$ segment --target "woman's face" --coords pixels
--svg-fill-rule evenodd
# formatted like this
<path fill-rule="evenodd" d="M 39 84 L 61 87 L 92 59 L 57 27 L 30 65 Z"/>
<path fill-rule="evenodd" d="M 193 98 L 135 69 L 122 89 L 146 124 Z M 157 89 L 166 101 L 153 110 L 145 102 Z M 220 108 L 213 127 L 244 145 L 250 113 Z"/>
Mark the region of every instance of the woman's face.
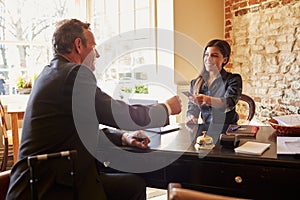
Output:
<path fill-rule="evenodd" d="M 222 64 L 227 62 L 228 58 L 229 57 L 224 57 L 220 51 L 217 47 L 211 46 L 213 47 L 208 47 L 204 55 L 204 61 L 205 67 L 208 72 L 220 72 L 222 68 Z"/>

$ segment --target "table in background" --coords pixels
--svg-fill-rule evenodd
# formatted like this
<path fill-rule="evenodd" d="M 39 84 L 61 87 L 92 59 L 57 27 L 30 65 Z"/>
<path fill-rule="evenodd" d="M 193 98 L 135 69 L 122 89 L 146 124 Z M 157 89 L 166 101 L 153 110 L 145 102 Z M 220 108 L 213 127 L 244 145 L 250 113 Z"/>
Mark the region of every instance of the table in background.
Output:
<path fill-rule="evenodd" d="M 11 116 L 11 123 L 12 133 L 13 151 L 13 160 L 15 164 L 17 162 L 19 147 L 19 130 L 18 122 L 19 120 L 23 120 L 24 115 L 25 111 L 24 109 L 20 110 L 16 109 L 7 109 L 7 113 Z"/>
<path fill-rule="evenodd" d="M 166 134 L 161 136 L 161 145 L 146 151 L 126 147 L 125 150 L 136 152 L 157 152 L 158 160 L 164 161 L 168 156 L 163 156 L 162 151 L 165 155 L 174 154 L 178 154 L 179 158 L 165 167 L 154 171 L 142 173 L 137 173 L 145 178 L 148 187 L 152 187 L 166 189 L 169 182 L 177 182 L 182 184 L 184 188 L 188 188 L 198 190 L 227 195 L 233 195 L 239 197 L 259 199 L 277 199 L 290 197 L 291 195 L 297 196 L 300 183 L 300 160 L 298 155 L 277 155 L 276 146 L 276 140 L 277 134 L 273 128 L 269 126 L 261 126 L 256 138 L 247 138 L 241 139 L 240 144 L 250 140 L 269 143 L 271 144 L 270 148 L 260 156 L 255 156 L 235 153 L 233 149 L 227 149 L 220 146 L 218 141 L 214 149 L 210 151 L 206 150 L 195 150 L 193 140 L 195 135 L 187 130 L 183 124 L 181 131 Z M 120 172 L 110 168 L 102 167 L 102 170 L 109 172 Z"/>
<path fill-rule="evenodd" d="M 19 135 L 18 130 L 19 128 L 18 123 L 19 125 L 19 120 L 23 120 L 24 115 L 29 96 L 30 95 L 4 95 L 0 97 L 1 99 L 2 104 L 7 107 L 6 113 L 10 115 L 11 121 L 12 138 L 13 146 L 13 158 L 15 164 L 16 162 L 18 157 L 19 145 Z"/>

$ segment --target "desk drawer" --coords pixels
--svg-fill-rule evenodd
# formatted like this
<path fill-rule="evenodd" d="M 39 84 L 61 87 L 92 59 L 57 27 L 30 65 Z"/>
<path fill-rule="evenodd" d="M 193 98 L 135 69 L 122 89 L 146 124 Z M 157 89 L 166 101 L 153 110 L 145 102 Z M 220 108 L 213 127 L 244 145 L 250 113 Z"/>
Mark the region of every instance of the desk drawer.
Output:
<path fill-rule="evenodd" d="M 180 182 L 186 187 L 194 189 L 198 189 L 209 188 L 216 193 L 218 189 L 222 194 L 225 191 L 230 194 L 235 194 L 239 196 L 252 197 L 256 197 L 256 195 L 264 193 L 269 195 L 271 193 L 277 196 L 276 192 L 281 193 L 285 191 L 290 193 L 291 189 L 295 188 L 300 185 L 300 169 L 267 167 L 256 165 L 249 165 L 235 164 L 223 162 L 195 161 L 188 161 L 180 160 L 167 167 L 166 172 L 167 180 L 171 182 Z"/>
<path fill-rule="evenodd" d="M 177 161 L 179 162 L 174 163 L 167 168 L 167 179 L 178 181 L 182 183 L 186 182 L 192 184 L 198 184 L 217 187 L 238 187 L 241 189 L 247 185 L 247 183 L 252 182 L 255 174 L 255 179 L 264 179 L 265 175 L 265 171 L 259 168 L 251 169 L 254 167 L 247 166 L 243 167 L 239 165 L 226 164 L 221 162 L 217 163 L 203 162 Z M 190 170 L 185 170 L 185 168 L 188 169 Z M 256 175 L 261 174 L 258 176 Z"/>

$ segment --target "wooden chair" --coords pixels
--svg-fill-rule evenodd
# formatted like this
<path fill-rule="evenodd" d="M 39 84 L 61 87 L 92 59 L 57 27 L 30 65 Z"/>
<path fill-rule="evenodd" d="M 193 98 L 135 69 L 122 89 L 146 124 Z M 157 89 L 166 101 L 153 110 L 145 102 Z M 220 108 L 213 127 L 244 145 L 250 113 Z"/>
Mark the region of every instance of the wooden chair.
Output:
<path fill-rule="evenodd" d="M 193 190 L 189 189 L 184 189 L 180 183 L 169 183 L 168 188 L 168 200 L 237 200 L 242 198 L 239 198 L 214 194 L 198 191 Z"/>
<path fill-rule="evenodd" d="M 6 145 L 5 146 L 7 149 L 3 149 L 4 153 L 5 152 L 7 151 L 7 154 L 2 154 L 6 156 L 6 158 L 9 158 L 6 163 L 6 167 L 11 168 L 14 163 L 14 152 L 13 139 L 11 126 L 10 121 L 11 119 L 9 114 L 7 114 L 7 106 L 2 104 L 1 99 L 0 101 L 0 116 L 1 118 L 0 135 L 2 138 L 1 134 L 3 131 L 5 135 L 5 139 L 3 140 L 3 144 L 5 143 L 7 137 L 8 144 Z M 21 128 L 18 128 L 19 140 L 19 142 L 21 137 L 22 131 L 22 127 L 20 127 Z M 1 148 L 1 140 L 0 142 L 0 148 Z M 0 149 L 0 153 L 1 151 L 2 149 Z M 4 147 L 4 145 L 2 145 L 3 147 Z M 13 159 L 10 159 L 11 158 Z"/>
<path fill-rule="evenodd" d="M 76 169 L 76 165 L 77 153 L 76 149 L 71 151 L 65 151 L 54 153 L 45 154 L 33 156 L 28 156 L 27 160 L 30 171 L 30 175 L 31 193 L 32 200 L 45 199 L 43 198 L 51 199 L 55 199 L 57 196 L 57 194 L 53 194 L 53 190 L 57 192 L 57 183 L 63 181 L 65 185 L 70 180 L 71 186 L 63 187 L 63 184 L 61 184 L 59 189 L 64 190 L 70 187 L 72 188 L 67 197 L 60 196 L 61 199 L 77 199 L 77 193 L 75 181 Z M 67 194 L 65 190 L 64 194 Z"/>
<path fill-rule="evenodd" d="M 5 170 L 7 171 L 0 172 L 0 200 L 5 200 L 7 192 L 8 192 L 9 185 L 10 179 L 10 170 Z"/>
<path fill-rule="evenodd" d="M 249 96 L 245 94 L 242 94 L 239 100 L 237 107 L 237 112 L 239 113 L 240 119 L 238 123 L 241 124 L 246 124 L 246 125 L 250 124 L 250 123 L 254 116 L 256 107 L 255 108 L 255 103 L 253 99 Z"/>
<path fill-rule="evenodd" d="M 7 166 L 8 158 L 9 145 L 7 131 L 7 127 L 5 119 L 5 114 L 3 105 L 2 105 L 0 101 L 0 118 L 1 116 L 0 125 L 0 134 L 1 138 L 0 145 L 0 150 L 2 153 L 0 170 L 1 172 L 6 170 Z"/>

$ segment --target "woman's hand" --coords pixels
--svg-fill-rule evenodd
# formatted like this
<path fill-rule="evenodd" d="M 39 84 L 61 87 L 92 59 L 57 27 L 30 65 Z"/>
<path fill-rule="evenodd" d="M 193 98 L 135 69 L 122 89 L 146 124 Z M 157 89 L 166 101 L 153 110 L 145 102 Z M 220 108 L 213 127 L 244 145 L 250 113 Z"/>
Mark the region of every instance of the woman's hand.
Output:
<path fill-rule="evenodd" d="M 218 108 L 225 109 L 226 104 L 225 103 L 224 98 L 214 97 L 209 96 L 202 94 L 196 94 L 191 98 L 188 99 L 193 103 L 197 105 L 202 105 L 206 104 L 213 107 Z"/>
<path fill-rule="evenodd" d="M 150 140 L 144 132 L 145 131 L 139 130 L 131 133 L 127 133 L 127 132 L 122 135 L 122 144 L 125 145 L 136 147 L 143 149 L 148 148 L 148 144 L 150 143 Z"/>
<path fill-rule="evenodd" d="M 190 115 L 186 117 L 185 123 L 190 124 L 198 124 L 198 118 L 194 117 L 196 116 Z"/>
<path fill-rule="evenodd" d="M 192 97 L 191 99 L 194 104 L 201 105 L 206 104 L 211 105 L 211 97 L 203 94 L 195 94 L 193 99 Z"/>

